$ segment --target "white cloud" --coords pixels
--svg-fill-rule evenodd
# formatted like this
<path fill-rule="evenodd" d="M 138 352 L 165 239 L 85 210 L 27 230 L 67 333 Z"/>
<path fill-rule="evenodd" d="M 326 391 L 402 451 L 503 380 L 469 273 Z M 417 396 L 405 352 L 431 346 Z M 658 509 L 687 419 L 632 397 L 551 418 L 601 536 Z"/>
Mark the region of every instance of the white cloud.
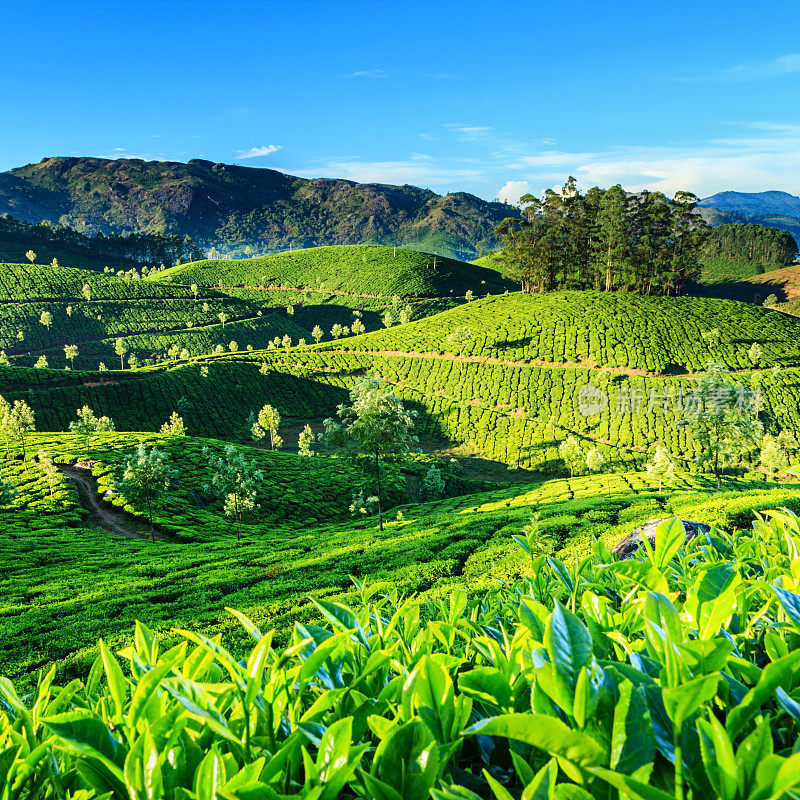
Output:
<path fill-rule="evenodd" d="M 241 150 L 237 152 L 236 160 L 262 157 L 270 155 L 281 149 L 281 145 L 270 144 L 269 146 L 253 147 L 248 150 Z"/>
<path fill-rule="evenodd" d="M 409 160 L 388 161 L 333 160 L 318 168 L 300 169 L 286 169 L 285 172 L 304 177 L 337 177 L 365 183 L 380 183 L 401 184 L 406 183 L 425 186 L 441 186 L 481 178 L 481 170 L 456 168 L 446 163 L 438 163 L 429 156 L 414 154 Z"/>
<path fill-rule="evenodd" d="M 463 141 L 477 141 L 485 139 L 492 130 L 491 126 L 468 125 L 457 123 L 449 123 L 444 126 L 456 131 L 459 135 L 459 139 Z"/>
<path fill-rule="evenodd" d="M 519 181 L 509 180 L 503 185 L 497 193 L 499 200 L 517 205 L 521 196 L 534 191 L 532 184 L 527 181 Z"/>
<path fill-rule="evenodd" d="M 727 81 L 749 81 L 783 77 L 789 75 L 800 73 L 800 53 L 792 53 L 761 62 L 739 64 L 732 67 L 717 70 L 705 75 L 678 77 L 673 79 L 682 82 Z"/>
<path fill-rule="evenodd" d="M 370 69 L 368 70 L 359 70 L 352 73 L 349 77 L 354 78 L 359 78 L 380 79 L 385 78 L 389 75 L 384 69 Z"/>

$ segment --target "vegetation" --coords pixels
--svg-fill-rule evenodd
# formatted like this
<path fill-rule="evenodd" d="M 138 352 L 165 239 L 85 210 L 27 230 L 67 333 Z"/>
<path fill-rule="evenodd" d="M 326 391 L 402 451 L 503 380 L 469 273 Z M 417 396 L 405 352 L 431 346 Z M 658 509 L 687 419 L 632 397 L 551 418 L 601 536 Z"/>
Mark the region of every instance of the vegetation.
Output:
<path fill-rule="evenodd" d="M 774 511 L 752 531 L 729 535 L 719 530 L 688 543 L 679 519 L 663 522 L 655 545 L 630 563 L 610 562 L 611 553 L 601 544 L 575 568 L 538 553 L 535 532 L 518 541 L 530 555 L 529 576 L 518 584 L 471 596 L 459 591 L 436 602 L 409 599 L 357 580 L 358 602 L 351 607 L 328 600 L 315 601 L 324 627 L 296 623 L 284 648 L 245 614 L 232 612 L 249 638 L 249 652 L 241 662 L 221 643 L 192 631 L 179 631 L 181 644 L 167 651 L 149 628 L 137 624 L 134 642 L 116 655 L 102 640 L 88 682 L 61 689 L 52 670 L 41 679 L 33 700 L 23 701 L 9 682 L 0 685 L 5 704 L 0 706 L 6 783 L 49 798 L 64 786 L 122 798 L 143 796 L 153 786 L 245 797 L 482 798 L 530 797 L 536 792 L 582 797 L 791 797 L 799 783 L 796 700 L 800 595 L 775 584 L 793 581 L 791 567 L 800 533 L 797 519 Z"/>
<path fill-rule="evenodd" d="M 155 233 L 124 233 L 107 235 L 101 231 L 95 235 L 88 235 L 66 225 L 55 225 L 46 220 L 37 224 L 16 219 L 7 214 L 0 214 L 0 262 L 19 262 L 27 252 L 35 252 L 38 263 L 59 265 L 95 269 L 111 268 L 127 270 L 134 268 L 168 266 L 201 258 L 203 254 L 189 237 L 172 236 Z"/>
<path fill-rule="evenodd" d="M 634 291 L 643 294 L 678 295 L 687 283 L 699 274 L 699 258 L 705 235 L 705 224 L 696 209 L 698 198 L 687 192 L 678 192 L 672 200 L 657 192 L 627 193 L 618 185 L 605 190 L 594 187 L 584 195 L 578 190 L 575 179 L 571 177 L 561 191 L 548 190 L 541 200 L 529 194 L 521 197 L 522 217 L 508 217 L 496 230 L 504 247 L 498 257 L 506 274 L 519 282 L 523 292 L 551 291 L 555 289 L 593 289 Z"/>
<path fill-rule="evenodd" d="M 762 272 L 788 266 L 794 263 L 798 253 L 798 246 L 791 234 L 786 231 L 755 224 L 723 224 L 712 229 L 705 243 L 703 250 L 703 258 L 721 259 L 759 265 Z"/>
<path fill-rule="evenodd" d="M 205 260 L 157 273 L 154 279 L 159 282 L 174 281 L 210 286 L 230 286 L 267 289 L 271 287 L 384 297 L 400 296 L 425 297 L 463 296 L 468 289 L 477 293 L 498 292 L 510 287 L 496 272 L 463 262 L 413 250 L 375 245 L 352 245 L 301 249 L 245 260 Z"/>
<path fill-rule="evenodd" d="M 494 228 L 508 213 L 509 207 L 460 192 L 443 196 L 412 186 L 393 186 L 324 179 L 306 180 L 270 170 L 218 164 L 196 158 L 184 163 L 130 159 L 71 158 L 57 157 L 10 171 L 0 190 L 0 210 L 25 206 L 27 218 L 37 221 L 47 219 L 92 232 L 117 233 L 130 230 L 139 234 L 166 233 L 190 236 L 202 246 L 218 248 L 233 255 L 246 255 L 248 251 L 269 252 L 297 247 L 368 242 L 408 246 L 458 257 L 472 257 L 479 242 L 488 247 L 495 243 Z"/>

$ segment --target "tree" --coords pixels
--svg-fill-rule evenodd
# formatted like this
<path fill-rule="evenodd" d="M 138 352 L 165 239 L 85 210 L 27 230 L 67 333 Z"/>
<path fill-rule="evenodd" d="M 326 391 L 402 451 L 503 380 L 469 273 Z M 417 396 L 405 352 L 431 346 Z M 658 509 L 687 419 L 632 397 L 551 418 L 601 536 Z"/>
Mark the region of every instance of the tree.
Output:
<path fill-rule="evenodd" d="M 78 347 L 75 345 L 65 345 L 64 350 L 66 358 L 70 361 L 72 368 L 74 368 L 74 359 L 79 355 Z"/>
<path fill-rule="evenodd" d="M 78 409 L 77 414 L 78 419 L 69 424 L 69 430 L 85 438 L 86 449 L 87 455 L 90 451 L 90 442 L 92 437 L 98 433 L 103 432 L 109 432 L 115 430 L 113 421 L 108 416 L 97 417 L 92 409 L 85 404 L 81 409 Z"/>
<path fill-rule="evenodd" d="M 46 355 L 41 355 L 34 364 L 35 368 L 40 369 L 44 369 L 48 367 L 48 361 Z"/>
<path fill-rule="evenodd" d="M 334 323 L 331 329 L 330 333 L 334 340 L 336 340 L 342 336 L 343 330 L 342 326 L 338 323 Z"/>
<path fill-rule="evenodd" d="M 697 382 L 697 388 L 686 405 L 683 417 L 678 424 L 690 429 L 700 452 L 697 461 L 699 466 L 710 468 L 716 479 L 718 492 L 721 488 L 721 477 L 724 467 L 739 460 L 744 452 L 756 446 L 761 437 L 761 424 L 752 414 L 748 390 L 732 382 L 725 366 L 709 360 L 707 370 Z"/>
<path fill-rule="evenodd" d="M 231 340 L 228 345 L 230 353 L 231 352 L 237 352 L 239 348 L 238 344 L 235 340 Z"/>
<path fill-rule="evenodd" d="M 9 420 L 3 420 L 2 427 L 8 430 L 12 438 L 16 439 L 20 444 L 22 451 L 23 463 L 27 465 L 26 441 L 27 435 L 35 430 L 35 416 L 33 411 L 24 400 L 15 400 L 13 406 L 9 406 L 6 402 L 4 417 L 7 416 Z"/>
<path fill-rule="evenodd" d="M 593 473 L 598 473 L 602 471 L 606 463 L 606 458 L 600 450 L 596 446 L 587 453 L 585 460 L 585 463 L 588 470 Z"/>
<path fill-rule="evenodd" d="M 172 412 L 168 421 L 163 424 L 160 430 L 161 435 L 170 438 L 186 436 L 186 430 L 183 418 L 176 412 Z"/>
<path fill-rule="evenodd" d="M 649 479 L 658 481 L 660 493 L 664 483 L 672 484 L 675 476 L 675 468 L 667 448 L 659 444 L 656 447 L 652 462 L 646 463 L 645 468 Z"/>
<path fill-rule="evenodd" d="M 26 258 L 30 261 L 28 262 L 34 263 L 37 256 L 35 252 L 30 249 L 26 252 Z"/>
<path fill-rule="evenodd" d="M 17 495 L 16 487 L 7 479 L 5 477 L 1 469 L 0 472 L 0 505 L 8 506 L 13 503 Z"/>
<path fill-rule="evenodd" d="M 382 322 L 385 328 L 390 328 L 394 323 L 394 319 L 392 314 L 387 311 L 382 318 Z"/>
<path fill-rule="evenodd" d="M 255 440 L 262 440 L 269 432 L 270 442 L 270 446 L 272 450 L 279 449 L 282 443 L 282 439 L 277 433 L 281 420 L 280 414 L 273 406 L 266 404 L 258 413 L 257 420 L 251 428 L 252 435 Z"/>
<path fill-rule="evenodd" d="M 186 348 L 182 348 L 179 355 L 180 360 L 189 360 L 190 356 L 190 351 Z"/>
<path fill-rule="evenodd" d="M 82 287 L 82 293 L 84 297 L 87 302 L 91 301 L 92 294 L 90 285 L 85 283 Z"/>
<path fill-rule="evenodd" d="M 311 449 L 315 440 L 315 436 L 309 424 L 306 424 L 298 437 L 298 454 L 302 456 L 313 456 L 315 452 Z"/>
<path fill-rule="evenodd" d="M 754 342 L 751 346 L 748 351 L 748 357 L 754 366 L 758 366 L 763 356 L 763 350 L 758 342 Z"/>
<path fill-rule="evenodd" d="M 368 376 L 359 380 L 350 390 L 350 405 L 340 404 L 337 410 L 338 420 L 329 418 L 324 421 L 325 431 L 322 438 L 325 444 L 354 458 L 366 457 L 373 464 L 377 487 L 379 526 L 383 531 L 383 502 L 380 475 L 380 461 L 383 456 L 405 454 L 417 440 L 412 433 L 416 412 L 407 410 L 392 389 L 373 377 Z"/>
<path fill-rule="evenodd" d="M 116 491 L 132 504 L 146 504 L 151 540 L 154 543 L 153 505 L 169 488 L 176 472 L 169 467 L 166 454 L 154 447 L 148 450 L 144 444 L 140 444 L 134 453 L 124 459 L 122 479 L 115 484 Z"/>
<path fill-rule="evenodd" d="M 169 346 L 167 351 L 167 355 L 172 361 L 176 361 L 178 357 L 180 352 L 180 348 L 178 344 L 174 343 Z"/>
<path fill-rule="evenodd" d="M 707 331 L 701 333 L 702 338 L 709 344 L 709 347 L 713 348 L 718 346 L 721 338 L 721 333 L 719 329 L 715 327 Z"/>
<path fill-rule="evenodd" d="M 762 303 L 763 307 L 768 308 L 774 308 L 778 304 L 778 300 L 777 296 L 773 292 L 773 294 L 768 295 L 766 299 Z"/>
<path fill-rule="evenodd" d="M 196 303 L 198 299 L 198 295 L 199 289 L 198 284 L 194 283 L 190 285 L 190 290 L 192 293 L 194 297 L 194 302 Z"/>
<path fill-rule="evenodd" d="M 290 336 L 286 333 L 282 339 L 282 344 L 284 349 L 288 351 L 292 345 L 292 340 Z"/>
<path fill-rule="evenodd" d="M 224 330 L 224 328 L 225 324 L 229 318 L 227 314 L 224 312 L 220 312 L 217 316 L 221 323 Z"/>
<path fill-rule="evenodd" d="M 131 353 L 128 358 L 128 363 L 130 368 L 135 369 L 138 367 L 139 363 L 138 359 L 135 353 Z"/>
<path fill-rule="evenodd" d="M 117 338 L 115 341 L 115 352 L 120 358 L 121 370 L 124 370 L 124 357 L 128 352 L 129 350 L 126 339 L 122 338 Z"/>
<path fill-rule="evenodd" d="M 785 470 L 789 465 L 788 456 L 779 438 L 767 434 L 762 438 L 760 457 L 760 464 L 766 469 L 769 482 L 774 481 L 775 471 L 780 472 Z"/>
<path fill-rule="evenodd" d="M 53 322 L 53 318 L 51 313 L 47 311 L 43 311 L 40 316 L 40 323 L 46 327 L 49 331 L 51 327 Z"/>
<path fill-rule="evenodd" d="M 287 315 L 292 316 L 295 314 L 294 305 L 290 304 L 286 306 Z"/>
<path fill-rule="evenodd" d="M 433 463 L 426 473 L 425 477 L 422 482 L 421 489 L 423 497 L 427 500 L 437 500 L 444 496 L 445 488 L 445 482 L 442 476 L 441 470 Z"/>
<path fill-rule="evenodd" d="M 359 335 L 365 332 L 365 327 L 360 318 L 356 318 L 351 326 L 351 330 L 354 335 Z"/>
<path fill-rule="evenodd" d="M 573 478 L 576 470 L 585 462 L 581 448 L 577 438 L 571 435 L 559 445 L 558 450 L 560 457 L 570 472 L 570 478 Z"/>
<path fill-rule="evenodd" d="M 324 335 L 323 331 L 319 325 L 315 325 L 312 331 L 312 337 L 314 338 L 316 343 L 320 342 Z"/>
<path fill-rule="evenodd" d="M 59 470 L 51 457 L 41 448 L 36 455 L 36 463 L 42 475 L 48 483 L 49 493 L 52 501 L 54 492 L 54 487 L 58 481 L 59 474 Z"/>
<path fill-rule="evenodd" d="M 0 433 L 4 438 L 6 457 L 8 457 L 10 452 L 10 443 L 15 437 L 15 432 L 13 424 L 13 419 L 11 415 L 12 411 L 12 406 L 4 397 L 0 396 Z"/>
<path fill-rule="evenodd" d="M 447 335 L 447 342 L 448 346 L 458 351 L 460 373 L 463 374 L 463 351 L 466 345 L 471 341 L 472 337 L 471 329 L 467 326 L 462 326 L 455 329 Z"/>
<path fill-rule="evenodd" d="M 207 458 L 212 475 L 210 488 L 220 497 L 224 499 L 224 509 L 227 516 L 234 516 L 236 523 L 237 542 L 241 537 L 241 520 L 243 514 L 255 508 L 255 499 L 264 482 L 264 476 L 255 463 L 248 461 L 234 445 L 229 445 L 225 449 L 223 458 L 211 453 L 207 447 L 202 451 Z"/>

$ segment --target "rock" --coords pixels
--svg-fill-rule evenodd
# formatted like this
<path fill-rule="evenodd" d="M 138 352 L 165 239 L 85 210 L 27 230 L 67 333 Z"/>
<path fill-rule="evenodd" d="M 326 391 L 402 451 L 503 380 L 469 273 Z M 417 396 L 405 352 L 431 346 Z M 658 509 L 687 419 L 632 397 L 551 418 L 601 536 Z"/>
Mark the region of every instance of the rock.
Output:
<path fill-rule="evenodd" d="M 651 545 L 655 545 L 656 530 L 659 524 L 665 521 L 665 519 L 651 519 L 635 529 L 612 548 L 612 552 L 618 559 L 623 560 L 631 558 L 637 550 L 644 536 L 646 536 Z M 681 520 L 686 532 L 686 541 L 689 541 L 701 533 L 706 533 L 711 530 L 710 526 L 701 522 L 685 520 Z"/>

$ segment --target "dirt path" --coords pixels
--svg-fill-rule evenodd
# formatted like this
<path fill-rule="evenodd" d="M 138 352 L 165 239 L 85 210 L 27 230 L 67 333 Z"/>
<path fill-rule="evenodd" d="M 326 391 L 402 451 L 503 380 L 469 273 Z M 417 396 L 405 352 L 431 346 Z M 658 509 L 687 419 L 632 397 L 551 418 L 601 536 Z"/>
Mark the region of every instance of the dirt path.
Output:
<path fill-rule="evenodd" d="M 87 471 L 71 466 L 60 465 L 61 471 L 76 488 L 80 504 L 90 512 L 90 519 L 106 531 L 114 535 L 146 540 L 149 536 L 131 531 L 124 525 L 125 519 L 123 512 L 103 501 L 98 494 L 95 480 Z"/>

